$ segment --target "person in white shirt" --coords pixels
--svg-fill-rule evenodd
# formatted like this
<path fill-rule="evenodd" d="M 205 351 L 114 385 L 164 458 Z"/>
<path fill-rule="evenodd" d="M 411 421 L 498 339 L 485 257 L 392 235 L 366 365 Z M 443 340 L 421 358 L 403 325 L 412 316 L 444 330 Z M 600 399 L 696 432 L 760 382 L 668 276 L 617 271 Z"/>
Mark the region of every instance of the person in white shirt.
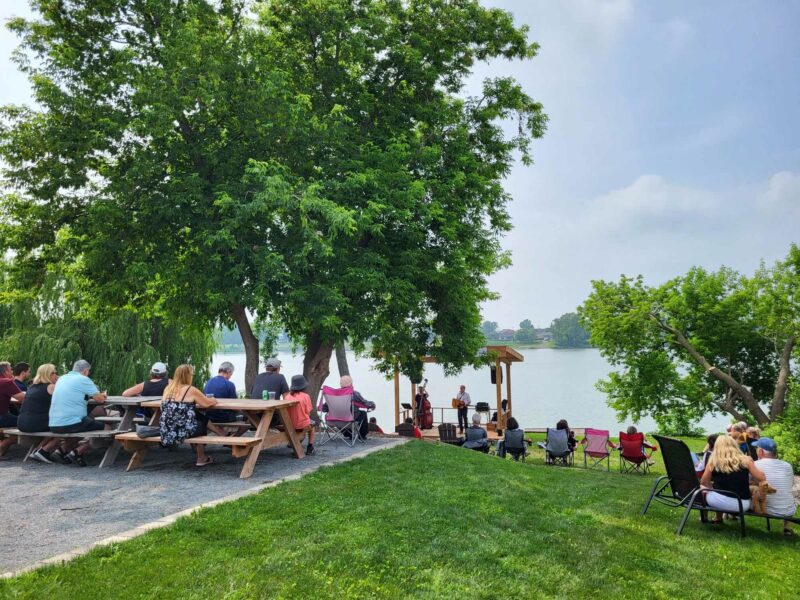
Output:
<path fill-rule="evenodd" d="M 463 433 L 468 426 L 468 412 L 471 401 L 470 395 L 465 390 L 465 386 L 461 385 L 458 393 L 456 396 L 458 403 L 458 415 L 459 433 Z"/>
<path fill-rule="evenodd" d="M 792 467 L 788 462 L 777 459 L 777 446 L 772 438 L 763 437 L 751 444 L 756 448 L 758 459 L 754 464 L 765 474 L 767 482 L 776 490 L 775 494 L 766 494 L 766 510 L 767 514 L 779 517 L 793 517 L 796 511 L 796 505 L 792 491 L 794 480 L 794 475 Z M 784 535 L 793 536 L 794 532 L 789 521 L 784 521 Z"/>

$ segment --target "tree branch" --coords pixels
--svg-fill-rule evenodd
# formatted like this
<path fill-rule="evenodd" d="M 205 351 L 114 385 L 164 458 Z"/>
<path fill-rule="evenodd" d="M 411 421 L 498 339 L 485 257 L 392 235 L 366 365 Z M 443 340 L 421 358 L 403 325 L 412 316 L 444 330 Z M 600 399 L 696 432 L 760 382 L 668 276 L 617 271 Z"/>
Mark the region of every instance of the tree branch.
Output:
<path fill-rule="evenodd" d="M 790 360 L 796 341 L 796 336 L 790 336 L 786 341 L 779 355 L 779 372 L 774 392 L 770 410 L 770 419 L 774 420 L 782 414 L 785 408 L 785 401 L 788 388 L 788 381 L 790 373 Z"/>

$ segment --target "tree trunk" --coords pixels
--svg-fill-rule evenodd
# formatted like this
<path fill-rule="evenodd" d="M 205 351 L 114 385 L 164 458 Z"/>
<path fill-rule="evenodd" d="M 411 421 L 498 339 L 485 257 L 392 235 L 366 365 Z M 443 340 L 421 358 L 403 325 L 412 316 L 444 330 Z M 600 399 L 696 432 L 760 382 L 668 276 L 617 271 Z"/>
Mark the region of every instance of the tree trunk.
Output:
<path fill-rule="evenodd" d="M 796 340 L 796 336 L 791 336 L 787 340 L 779 357 L 779 364 L 780 366 L 770 410 L 770 420 L 774 420 L 782 415 L 785 408 L 785 400 L 788 387 L 788 381 L 790 373 L 790 362 L 792 353 Z"/>
<path fill-rule="evenodd" d="M 233 316 L 240 332 L 245 350 L 246 357 L 245 372 L 245 387 L 248 398 L 258 373 L 259 363 L 259 341 L 251 327 L 244 307 L 235 302 L 232 306 Z"/>
<path fill-rule="evenodd" d="M 339 376 L 341 377 L 346 375 L 350 375 L 344 342 L 336 346 L 335 350 L 338 368 Z"/>
<path fill-rule="evenodd" d="M 704 368 L 707 372 L 733 390 L 743 402 L 760 427 L 764 427 L 770 423 L 770 418 L 763 410 L 752 393 L 747 387 L 727 373 L 710 364 L 707 359 L 694 348 L 681 331 L 663 322 L 656 316 L 651 313 L 650 318 L 665 331 L 673 336 L 676 343 L 686 350 L 695 362 Z"/>
<path fill-rule="evenodd" d="M 316 401 L 323 383 L 330 373 L 330 361 L 333 350 L 333 344 L 323 341 L 318 330 L 314 330 L 307 337 L 306 351 L 304 357 L 304 375 L 308 382 L 308 387 L 306 391 L 312 398 L 312 405 L 316 406 Z"/>

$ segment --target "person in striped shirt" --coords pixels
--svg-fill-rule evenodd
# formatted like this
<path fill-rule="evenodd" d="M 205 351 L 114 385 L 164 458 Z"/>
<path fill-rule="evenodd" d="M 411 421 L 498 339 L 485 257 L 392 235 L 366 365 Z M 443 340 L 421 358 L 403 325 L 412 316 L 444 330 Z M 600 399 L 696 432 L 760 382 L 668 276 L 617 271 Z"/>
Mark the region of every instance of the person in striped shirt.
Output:
<path fill-rule="evenodd" d="M 796 510 L 796 505 L 792 491 L 794 479 L 793 467 L 787 462 L 776 458 L 777 452 L 777 446 L 773 438 L 763 437 L 751 444 L 756 448 L 758 459 L 755 464 L 765 475 L 768 482 L 777 491 L 773 494 L 768 494 L 766 498 L 767 514 L 783 517 L 793 517 Z M 790 521 L 784 521 L 784 536 L 794 536 Z"/>

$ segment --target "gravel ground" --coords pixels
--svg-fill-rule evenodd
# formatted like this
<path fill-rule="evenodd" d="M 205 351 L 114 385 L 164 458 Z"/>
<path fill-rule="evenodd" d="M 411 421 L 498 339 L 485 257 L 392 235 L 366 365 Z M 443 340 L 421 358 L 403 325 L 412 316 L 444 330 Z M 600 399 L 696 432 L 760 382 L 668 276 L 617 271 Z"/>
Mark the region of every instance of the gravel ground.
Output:
<path fill-rule="evenodd" d="M 24 452 L 17 446 L 12 447 L 6 460 L 0 461 L 0 504 L 3 514 L 0 530 L 0 573 L 16 569 L 97 541 L 182 510 L 282 478 L 307 468 L 324 464 L 368 448 L 396 445 L 398 439 L 370 437 L 366 443 L 350 448 L 337 441 L 318 447 L 315 454 L 302 460 L 293 459 L 290 448 L 271 448 L 261 454 L 252 477 L 246 480 L 238 479 L 243 459 L 233 459 L 229 450 L 218 446 L 206 449 L 216 462 L 200 469 L 194 466 L 194 453 L 188 446 L 169 451 L 156 447 L 149 451 L 139 469 L 125 473 L 129 453 L 121 451 L 113 468 L 101 469 L 96 468 L 103 451 L 93 451 L 86 456 L 90 466 L 83 468 L 71 465 L 45 465 L 32 460 L 22 463 Z"/>

